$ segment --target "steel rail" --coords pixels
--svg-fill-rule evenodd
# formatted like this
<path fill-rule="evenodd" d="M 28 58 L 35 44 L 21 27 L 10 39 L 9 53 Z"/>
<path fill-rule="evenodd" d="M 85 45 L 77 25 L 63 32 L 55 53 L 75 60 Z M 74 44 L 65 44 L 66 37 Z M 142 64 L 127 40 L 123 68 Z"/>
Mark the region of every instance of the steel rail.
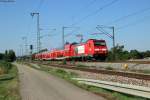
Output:
<path fill-rule="evenodd" d="M 88 72 L 95 73 L 99 74 L 99 73 L 103 74 L 114 75 L 126 77 L 139 79 L 144 80 L 150 80 L 150 74 L 146 74 L 131 72 L 121 71 L 111 70 L 101 69 L 87 68 L 81 68 L 74 65 L 69 65 L 57 64 L 53 64 L 41 63 L 41 62 L 38 64 L 42 64 L 55 67 L 59 67 L 69 69 L 78 70 Z"/>
<path fill-rule="evenodd" d="M 150 88 L 148 87 L 139 86 L 133 85 L 123 84 L 115 82 L 102 81 L 98 80 L 88 79 L 76 78 L 72 78 L 73 80 L 77 80 L 78 82 L 82 84 L 86 84 L 92 86 L 94 86 L 102 88 L 111 90 L 127 94 L 141 97 L 148 98 L 150 99 Z"/>
<path fill-rule="evenodd" d="M 150 61 L 102 61 L 104 62 L 100 61 L 76 61 L 76 63 L 86 63 L 84 62 L 89 63 L 125 63 L 138 64 L 150 64 Z M 63 62 L 61 61 L 51 61 L 52 63 L 55 62 L 53 63 L 58 62 Z M 67 63 L 71 63 L 73 61 L 67 61 Z M 48 61 L 43 61 L 46 62 L 50 62 Z M 39 61 L 34 61 L 37 62 Z"/>

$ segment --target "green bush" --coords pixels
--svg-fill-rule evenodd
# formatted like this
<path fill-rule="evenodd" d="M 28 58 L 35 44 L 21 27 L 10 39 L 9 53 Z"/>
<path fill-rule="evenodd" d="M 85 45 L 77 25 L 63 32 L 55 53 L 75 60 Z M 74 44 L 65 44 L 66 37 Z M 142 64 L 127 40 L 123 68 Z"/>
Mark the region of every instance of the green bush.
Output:
<path fill-rule="evenodd" d="M 77 67 L 80 68 L 88 68 L 89 66 L 84 65 L 80 64 L 78 64 Z"/>
<path fill-rule="evenodd" d="M 113 68 L 109 66 L 109 67 L 104 68 L 107 70 L 113 70 Z"/>
<path fill-rule="evenodd" d="M 61 69 L 57 69 L 56 72 L 60 74 L 66 74 L 67 72 L 66 71 Z"/>
<path fill-rule="evenodd" d="M 11 63 L 3 61 L 1 61 L 0 64 L 0 74 L 7 74 L 8 72 L 12 67 Z"/>
<path fill-rule="evenodd" d="M 62 64 L 66 65 L 67 63 L 65 59 L 62 61 Z"/>
<path fill-rule="evenodd" d="M 10 66 L 14 66 L 10 69 L 9 68 L 8 74 L 4 74 L 0 76 L 0 100 L 21 100 L 21 98 L 19 92 L 19 87 L 18 72 L 17 67 L 13 65 Z"/>

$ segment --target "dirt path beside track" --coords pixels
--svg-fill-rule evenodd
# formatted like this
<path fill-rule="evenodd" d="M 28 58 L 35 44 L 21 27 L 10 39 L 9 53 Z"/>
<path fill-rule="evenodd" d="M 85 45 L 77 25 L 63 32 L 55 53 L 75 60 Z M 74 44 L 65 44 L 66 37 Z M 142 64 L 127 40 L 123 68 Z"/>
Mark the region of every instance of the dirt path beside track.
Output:
<path fill-rule="evenodd" d="M 64 80 L 49 74 L 42 71 L 37 70 L 32 68 L 25 65 L 23 65 L 15 63 L 15 64 L 18 68 L 19 72 L 20 86 L 20 90 L 22 98 L 22 100 L 105 100 L 104 98 L 96 95 L 84 90 L 77 87 L 72 84 L 67 82 Z"/>

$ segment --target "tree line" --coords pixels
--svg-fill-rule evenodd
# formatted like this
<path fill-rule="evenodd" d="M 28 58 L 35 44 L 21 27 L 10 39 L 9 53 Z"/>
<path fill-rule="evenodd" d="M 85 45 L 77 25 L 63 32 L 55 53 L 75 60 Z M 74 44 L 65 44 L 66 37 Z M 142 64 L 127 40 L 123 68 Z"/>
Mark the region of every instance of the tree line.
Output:
<path fill-rule="evenodd" d="M 125 50 L 123 45 L 119 46 L 118 44 L 115 48 L 111 48 L 111 49 L 108 54 L 107 61 L 113 61 L 114 60 L 119 61 L 124 60 L 137 59 L 141 59 L 150 57 L 150 50 L 145 51 L 141 52 L 135 49 L 136 50 L 131 50 L 129 51 Z M 113 53 L 114 51 L 115 53 L 116 54 Z"/>
<path fill-rule="evenodd" d="M 16 60 L 16 56 L 14 51 L 12 50 L 5 50 L 5 53 L 0 53 L 0 60 L 3 60 L 8 62 L 12 62 Z"/>

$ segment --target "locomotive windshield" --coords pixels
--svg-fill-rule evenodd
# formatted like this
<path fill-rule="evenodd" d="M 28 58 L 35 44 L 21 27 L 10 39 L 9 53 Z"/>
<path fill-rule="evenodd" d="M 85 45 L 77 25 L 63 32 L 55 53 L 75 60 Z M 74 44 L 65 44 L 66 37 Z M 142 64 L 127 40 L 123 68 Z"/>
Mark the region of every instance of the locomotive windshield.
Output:
<path fill-rule="evenodd" d="M 94 45 L 97 46 L 106 46 L 106 45 L 105 41 L 94 41 Z"/>

